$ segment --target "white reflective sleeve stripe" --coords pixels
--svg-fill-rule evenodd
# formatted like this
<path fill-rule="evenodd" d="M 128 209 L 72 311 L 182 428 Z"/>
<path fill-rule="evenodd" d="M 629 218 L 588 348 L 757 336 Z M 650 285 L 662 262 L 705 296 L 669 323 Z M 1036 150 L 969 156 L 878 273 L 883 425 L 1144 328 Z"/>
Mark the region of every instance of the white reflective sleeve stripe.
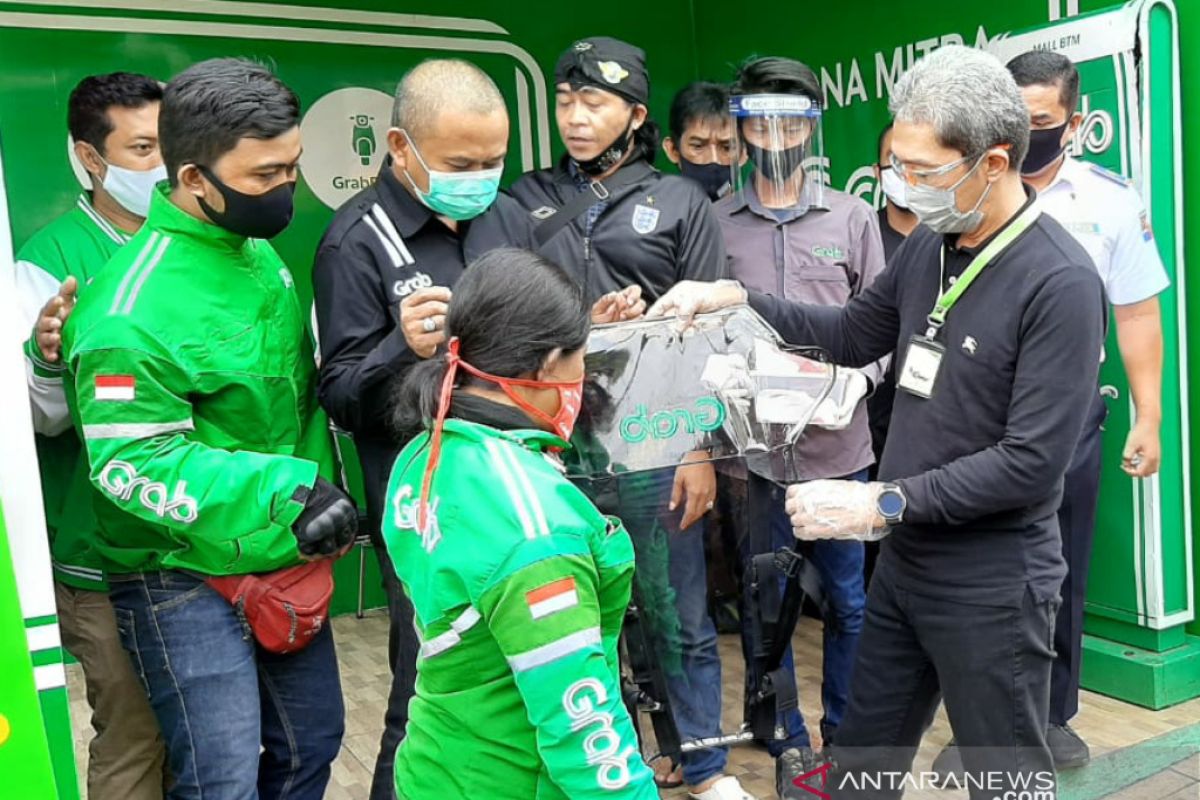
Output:
<path fill-rule="evenodd" d="M 52 564 L 54 570 L 72 576 L 90 580 L 99 581 L 104 580 L 104 574 L 101 570 L 73 565 L 68 565 L 54 560 Z"/>
<path fill-rule="evenodd" d="M 415 262 L 405 243 L 390 219 L 378 204 L 373 204 L 372 211 L 382 230 L 388 234 L 403 260 L 406 265 L 413 265 Z"/>
<path fill-rule="evenodd" d="M 514 672 L 522 672 L 551 663 L 581 650 L 601 644 L 601 632 L 599 627 L 593 627 L 569 635 L 529 651 L 509 657 L 508 661 Z"/>
<path fill-rule="evenodd" d="M 46 625 L 26 629 L 29 648 L 31 652 L 50 649 L 61 646 L 60 632 L 57 625 Z"/>
<path fill-rule="evenodd" d="M 158 265 L 172 240 L 169 236 L 163 236 L 160 245 L 137 279 L 122 310 L 122 314 L 127 315 L 131 312 L 138 296 L 144 284 Z"/>
<path fill-rule="evenodd" d="M 120 423 L 88 424 L 83 426 L 84 437 L 88 440 L 117 439 L 140 439 L 168 433 L 194 431 L 194 423 L 192 419 L 171 422 L 155 423 Z"/>
<path fill-rule="evenodd" d="M 108 313 L 112 315 L 116 314 L 124 299 L 126 290 L 145 260 L 159 241 L 161 234 L 156 230 L 151 233 L 143 247 L 123 277 L 114 296 L 113 301 Z"/>
<path fill-rule="evenodd" d="M 72 423 L 61 377 L 50 378 L 37 375 L 34 371 L 33 363 L 26 356 L 25 364 L 32 416 L 33 426 L 36 432 L 45 436 L 57 436 L 70 428 Z"/>
<path fill-rule="evenodd" d="M 534 517 L 538 532 L 544 536 L 548 536 L 550 532 L 540 499 L 537 495 L 532 486 L 527 473 L 517 460 L 515 454 L 515 446 L 507 443 L 499 443 L 498 449 L 502 457 L 506 459 L 524 492 Z"/>
<path fill-rule="evenodd" d="M 468 607 L 461 615 L 452 622 L 449 630 L 422 643 L 418 654 L 418 658 L 430 658 L 448 650 L 461 642 L 461 636 L 481 620 L 481 614 L 473 607 Z"/>
<path fill-rule="evenodd" d="M 34 667 L 35 686 L 38 692 L 55 688 L 64 687 L 66 683 L 65 670 L 62 663 L 56 663 Z"/>
<path fill-rule="evenodd" d="M 537 536 L 532 519 L 514 477 L 511 473 L 494 439 L 488 438 L 485 442 L 485 446 L 500 478 L 506 489 L 514 509 L 521 523 L 526 538 L 532 540 Z"/>
<path fill-rule="evenodd" d="M 22 318 L 18 331 L 22 338 L 21 343 L 30 335 L 43 307 L 59 290 L 61 281 L 33 262 L 17 260 L 14 266 L 14 275 L 16 287 L 17 303 Z"/>
<path fill-rule="evenodd" d="M 384 235 L 370 215 L 368 214 L 363 216 L 363 220 L 370 228 L 374 233 L 388 254 L 393 266 L 397 268 L 402 265 L 400 254 L 394 246 Z"/>

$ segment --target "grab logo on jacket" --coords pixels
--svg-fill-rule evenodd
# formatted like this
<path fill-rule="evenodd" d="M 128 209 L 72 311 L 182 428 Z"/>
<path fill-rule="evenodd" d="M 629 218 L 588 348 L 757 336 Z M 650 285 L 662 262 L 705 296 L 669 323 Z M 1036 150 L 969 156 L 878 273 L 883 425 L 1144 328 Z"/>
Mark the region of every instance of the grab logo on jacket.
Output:
<path fill-rule="evenodd" d="M 168 517 L 180 523 L 189 524 L 199 518 L 197 501 L 186 494 L 186 482 L 181 480 L 175 486 L 174 494 L 169 496 L 165 483 L 152 481 L 147 477 L 139 475 L 133 465 L 120 460 L 113 460 L 106 464 L 99 477 L 100 486 L 120 501 L 129 501 L 135 497 L 145 507 L 164 520 Z"/>
<path fill-rule="evenodd" d="M 393 292 L 398 297 L 405 297 L 417 290 L 424 288 L 429 288 L 433 286 L 432 278 L 427 274 L 417 271 L 412 277 L 405 280 L 397 280 L 393 285 Z"/>
<path fill-rule="evenodd" d="M 629 759 L 635 752 L 634 746 L 626 746 L 622 751 L 622 742 L 613 725 L 613 716 L 609 713 L 597 710 L 595 705 L 607 703 L 608 697 L 604 684 L 594 678 L 585 678 L 574 683 L 564 692 L 562 704 L 571 722 L 571 732 L 587 731 L 583 747 L 588 765 L 599 767 L 596 774 L 598 785 L 607 790 L 623 789 L 630 781 Z"/>

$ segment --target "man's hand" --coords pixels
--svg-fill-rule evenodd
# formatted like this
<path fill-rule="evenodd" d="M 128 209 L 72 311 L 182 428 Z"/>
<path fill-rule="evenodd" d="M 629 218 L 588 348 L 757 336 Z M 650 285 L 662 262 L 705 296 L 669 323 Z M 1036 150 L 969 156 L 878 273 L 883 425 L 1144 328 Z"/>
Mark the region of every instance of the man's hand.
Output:
<path fill-rule="evenodd" d="M 646 302 L 641 298 L 642 291 L 640 286 L 632 285 L 620 291 L 608 293 L 601 297 L 593 306 L 591 312 L 591 320 L 593 324 L 607 324 L 632 320 L 640 318 L 646 312 Z"/>
<path fill-rule="evenodd" d="M 686 529 L 703 517 L 714 505 L 716 494 L 716 474 L 708 453 L 697 451 L 686 454 L 681 465 L 676 469 L 669 510 L 674 511 L 679 505 L 681 501 L 685 503 L 683 515 L 680 524 L 680 530 Z"/>
<path fill-rule="evenodd" d="M 443 287 L 433 287 L 417 290 L 402 300 L 399 310 L 399 323 L 405 339 L 410 349 L 419 357 L 425 359 L 432 357 L 440 345 L 446 341 L 445 326 L 448 307 L 452 294 L 450 289 Z"/>
<path fill-rule="evenodd" d="M 319 476 L 305 500 L 305 506 L 299 518 L 293 523 L 292 528 L 301 557 L 308 562 L 341 555 L 352 545 L 357 532 L 358 512 L 352 500 L 336 486 Z"/>
<path fill-rule="evenodd" d="M 1123 453 L 1121 468 L 1130 477 L 1141 478 L 1150 477 L 1158 472 L 1161 459 L 1161 451 L 1159 427 L 1157 420 L 1149 419 L 1138 419 L 1128 434 Z"/>
<path fill-rule="evenodd" d="M 60 362 L 62 340 L 61 331 L 75 305 L 77 297 L 77 282 L 75 277 L 68 277 L 61 285 L 57 293 L 43 306 L 37 321 L 35 331 L 36 343 L 42 357 L 48 363 L 52 364 Z"/>
<path fill-rule="evenodd" d="M 735 281 L 720 281 L 713 283 L 705 283 L 693 281 L 683 281 L 678 283 L 654 304 L 646 314 L 647 318 L 657 318 L 674 315 L 679 317 L 686 323 L 690 323 L 697 314 L 713 312 L 729 307 L 746 303 L 748 295 L 745 289 Z"/>
<path fill-rule="evenodd" d="M 789 486 L 786 495 L 786 509 L 792 524 L 795 537 L 802 540 L 834 539 L 863 540 L 878 538 L 879 531 L 886 528 L 886 521 L 878 514 L 877 501 L 884 484 L 839 480 L 817 480 Z"/>

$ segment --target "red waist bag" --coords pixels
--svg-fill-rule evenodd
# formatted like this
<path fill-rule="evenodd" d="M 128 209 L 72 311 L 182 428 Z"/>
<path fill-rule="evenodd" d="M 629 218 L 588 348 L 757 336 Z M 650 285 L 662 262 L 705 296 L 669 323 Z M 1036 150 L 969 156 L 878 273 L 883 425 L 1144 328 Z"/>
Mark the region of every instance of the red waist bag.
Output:
<path fill-rule="evenodd" d="M 207 584 L 232 604 L 240 619 L 263 648 L 271 652 L 283 654 L 296 652 L 306 647 L 321 630 L 326 620 L 333 591 L 332 559 L 323 559 L 263 574 L 253 574 L 206 578 Z"/>

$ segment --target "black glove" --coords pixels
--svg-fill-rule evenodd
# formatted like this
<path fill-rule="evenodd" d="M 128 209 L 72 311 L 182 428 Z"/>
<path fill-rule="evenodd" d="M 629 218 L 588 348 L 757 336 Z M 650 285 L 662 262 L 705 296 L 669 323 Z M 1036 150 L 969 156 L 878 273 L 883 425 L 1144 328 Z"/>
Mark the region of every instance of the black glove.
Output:
<path fill-rule="evenodd" d="M 312 488 L 303 487 L 296 493 L 307 492 L 303 500 L 305 507 L 298 519 L 292 524 L 292 530 L 297 540 L 300 553 L 307 557 L 331 556 L 352 543 L 357 532 L 358 522 L 358 511 L 352 500 L 336 486 L 318 476 Z"/>

